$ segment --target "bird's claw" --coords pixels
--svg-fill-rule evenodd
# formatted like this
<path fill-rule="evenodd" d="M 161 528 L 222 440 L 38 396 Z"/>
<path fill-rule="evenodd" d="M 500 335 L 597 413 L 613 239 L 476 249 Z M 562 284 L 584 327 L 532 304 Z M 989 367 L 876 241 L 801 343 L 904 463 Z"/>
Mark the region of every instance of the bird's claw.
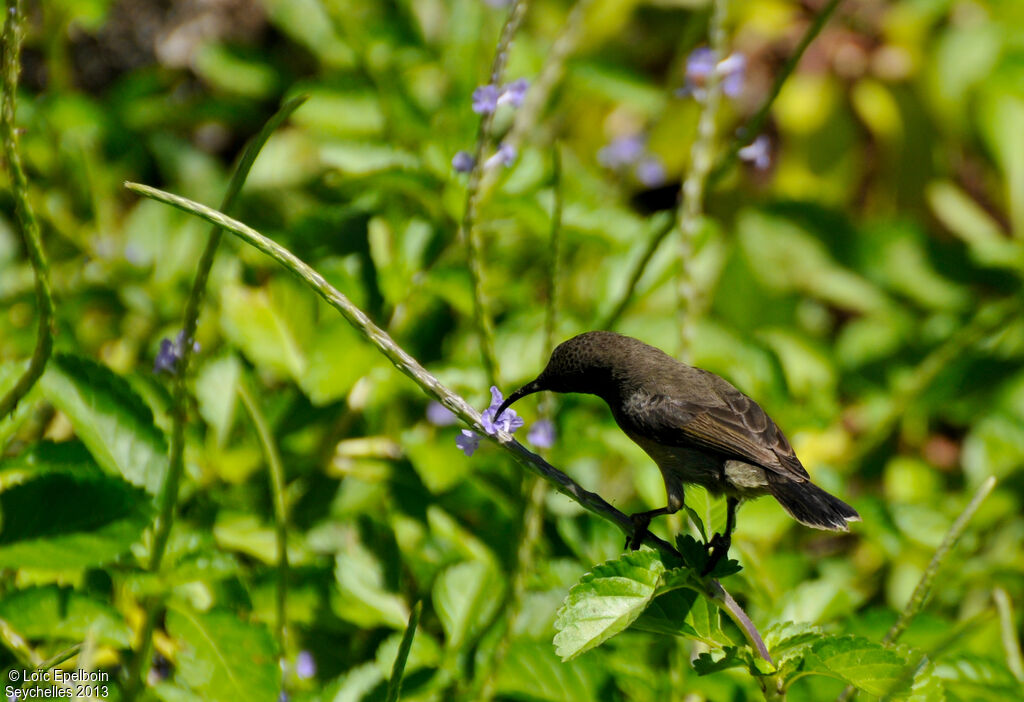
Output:
<path fill-rule="evenodd" d="M 641 546 L 648 533 L 648 528 L 652 517 L 644 513 L 637 514 L 630 515 L 630 519 L 633 523 L 634 529 L 632 534 L 627 536 L 625 544 L 625 548 L 633 551 L 638 550 Z"/>
<path fill-rule="evenodd" d="M 722 558 L 726 556 L 731 544 L 731 536 L 715 533 L 710 541 L 705 544 L 706 549 L 710 554 L 707 562 L 701 573 L 702 577 L 706 576 L 713 571 Z"/>

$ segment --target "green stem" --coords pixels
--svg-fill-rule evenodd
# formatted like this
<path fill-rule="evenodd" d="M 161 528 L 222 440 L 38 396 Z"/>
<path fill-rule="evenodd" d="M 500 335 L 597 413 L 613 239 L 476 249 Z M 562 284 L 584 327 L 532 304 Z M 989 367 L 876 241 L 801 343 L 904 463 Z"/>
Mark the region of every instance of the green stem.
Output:
<path fill-rule="evenodd" d="M 266 419 L 245 383 L 240 381 L 238 388 L 239 395 L 250 416 L 257 433 L 267 464 L 274 511 L 278 569 L 278 584 L 276 602 L 276 636 L 281 656 L 285 655 L 286 649 L 287 594 L 289 566 L 287 550 L 287 526 L 288 518 L 285 497 L 285 478 L 283 464 L 276 446 L 274 438 Z"/>
<path fill-rule="evenodd" d="M 719 158 L 709 177 L 709 183 L 714 184 L 724 175 L 735 160 L 740 149 L 749 143 L 761 130 L 773 104 L 786 81 L 795 70 L 807 48 L 819 34 L 824 26 L 843 0 L 831 0 L 816 15 L 795 49 L 776 76 L 768 95 L 754 115 L 738 130 L 736 138 L 731 142 L 729 150 Z"/>
<path fill-rule="evenodd" d="M 693 329 L 695 318 L 697 291 L 692 272 L 692 262 L 694 251 L 694 240 L 703 220 L 703 202 L 707 178 L 712 165 L 717 116 L 721 95 L 721 79 L 716 65 L 725 58 L 726 37 L 725 22 L 728 12 L 728 0 L 715 0 L 709 26 L 710 46 L 715 67 L 710 73 L 706 89 L 706 97 L 700 113 L 695 141 L 692 146 L 690 167 L 682 186 L 682 195 L 677 217 L 679 233 L 678 296 L 679 308 L 680 359 L 688 362 L 692 354 Z"/>
<path fill-rule="evenodd" d="M 216 224 L 209 234 L 206 246 L 201 256 L 192 289 L 186 304 L 183 324 L 184 340 L 173 386 L 172 429 L 168 468 L 158 496 L 158 513 L 154 526 L 154 534 L 149 567 L 150 572 L 159 571 L 172 527 L 184 465 L 184 429 L 187 419 L 187 403 L 188 395 L 185 380 L 193 352 L 193 344 L 201 305 L 212 266 L 223 233 Z M 234 170 L 222 203 L 222 209 L 231 209 L 260 151 L 270 136 L 309 96 L 300 95 L 285 102 L 247 146 Z M 146 615 L 140 637 L 140 648 L 129 669 L 125 695 L 126 700 L 132 700 L 141 688 L 148 668 L 152 637 L 162 601 L 161 597 L 149 597 L 144 604 Z"/>
<path fill-rule="evenodd" d="M 35 290 L 39 312 L 39 320 L 35 347 L 28 367 L 11 390 L 0 399 L 0 421 L 12 412 L 18 403 L 32 388 L 41 376 L 52 353 L 55 309 L 49 274 L 49 264 L 42 244 L 38 222 L 28 196 L 28 183 L 21 161 L 15 124 L 17 88 L 20 70 L 20 55 L 22 35 L 22 14 L 19 0 L 8 0 L 2 36 L 3 50 L 2 81 L 3 98 L 0 107 L 0 138 L 12 181 L 12 191 L 16 212 L 35 277 Z"/>
<path fill-rule="evenodd" d="M 969 503 L 953 524 L 938 547 L 910 598 L 897 620 L 886 634 L 882 643 L 894 643 L 898 640 L 912 620 L 920 613 L 931 590 L 933 582 L 949 552 L 962 535 L 970 521 L 996 484 L 996 479 L 991 476 L 982 483 Z"/>
<path fill-rule="evenodd" d="M 416 602 L 412 610 L 405 630 L 397 652 L 388 684 L 385 702 L 399 702 L 405 668 L 422 611 L 422 600 Z"/>
<path fill-rule="evenodd" d="M 842 0 L 830 0 L 828 4 L 817 14 L 798 44 L 796 49 L 776 76 L 768 96 L 762 103 L 752 118 L 740 129 L 736 139 L 732 140 L 728 152 L 719 158 L 707 179 L 708 185 L 713 185 L 719 181 L 734 161 L 739 151 L 761 130 L 773 104 L 786 81 L 791 76 L 809 45 L 818 35 Z M 612 312 L 604 321 L 600 328 L 609 329 L 613 327 L 628 306 L 635 287 L 643 275 L 649 262 L 672 229 L 672 227 L 658 231 L 630 277 L 630 283 Z"/>
<path fill-rule="evenodd" d="M 500 372 L 496 354 L 492 316 L 486 290 L 485 271 L 483 263 L 483 240 L 476 222 L 483 192 L 481 182 L 484 172 L 484 155 L 491 140 L 494 111 L 482 115 L 478 131 L 474 153 L 474 163 L 468 178 L 465 208 L 459 229 L 458 239 L 465 241 L 474 299 L 474 320 L 480 337 L 482 359 L 491 383 L 498 386 Z M 526 0 L 515 0 L 505 21 L 496 49 L 490 72 L 489 84 L 500 87 L 512 42 L 524 18 L 527 6 Z"/>
<path fill-rule="evenodd" d="M 522 105 L 517 112 L 513 125 L 504 141 L 518 150 L 526 136 L 533 133 L 543 110 L 547 104 L 551 94 L 563 78 L 568 57 L 575 51 L 583 34 L 586 14 L 594 0 L 577 0 L 567 18 L 561 32 L 554 42 L 536 79 L 532 82 Z M 485 177 L 485 180 L 493 181 L 493 177 Z M 486 183 L 483 188 L 485 192 L 489 189 Z"/>
<path fill-rule="evenodd" d="M 1013 612 L 1012 602 L 1006 590 L 1001 587 L 996 587 L 993 591 L 993 596 L 999 616 L 1001 636 L 1006 656 L 1007 666 L 1019 682 L 1024 682 L 1024 659 L 1022 655 L 1019 641 L 1017 637 L 1017 629 Z"/>
<path fill-rule="evenodd" d="M 634 293 L 650 262 L 661 244 L 675 228 L 675 220 L 668 218 L 662 226 L 658 227 L 641 256 L 634 265 L 625 288 L 618 301 L 597 328 L 605 330 L 612 330 L 622 316 L 632 300 Z"/>

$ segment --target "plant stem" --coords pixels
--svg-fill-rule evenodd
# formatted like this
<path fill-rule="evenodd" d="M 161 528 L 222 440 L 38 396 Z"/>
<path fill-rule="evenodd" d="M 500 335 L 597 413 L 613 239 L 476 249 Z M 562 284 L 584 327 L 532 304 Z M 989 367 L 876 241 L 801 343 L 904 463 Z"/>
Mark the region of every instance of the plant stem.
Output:
<path fill-rule="evenodd" d="M 710 72 L 706 89 L 706 95 L 699 117 L 696 137 L 691 150 L 690 166 L 682 187 L 681 200 L 677 215 L 679 235 L 678 292 L 679 311 L 680 359 L 687 363 L 692 355 L 692 345 L 695 317 L 697 292 L 692 273 L 692 261 L 694 253 L 694 240 L 703 220 L 703 204 L 705 188 L 713 157 L 717 114 L 721 95 L 721 82 L 718 65 L 724 58 L 727 38 L 724 24 L 728 13 L 728 0 L 714 0 L 709 29 L 713 68 Z"/>
<path fill-rule="evenodd" d="M 970 521 L 996 484 L 996 479 L 991 476 L 982 483 L 969 503 L 953 524 L 938 547 L 910 598 L 897 620 L 886 634 L 882 643 L 895 643 L 900 637 L 910 623 L 924 607 L 925 601 L 930 593 L 933 582 L 939 571 L 946 556 L 962 535 Z"/>
<path fill-rule="evenodd" d="M 969 503 L 950 527 L 929 563 L 906 605 L 895 622 L 883 638 L 883 644 L 892 644 L 898 640 L 915 617 L 920 613 L 931 591 L 934 580 L 938 574 L 946 557 L 964 532 L 968 524 L 984 501 L 992 491 L 996 483 L 995 477 L 990 476 L 980 486 Z M 852 686 L 847 686 L 839 696 L 838 702 L 845 702 L 854 698 L 858 691 Z"/>
<path fill-rule="evenodd" d="M 613 523 L 626 535 L 634 535 L 635 527 L 630 518 L 595 493 L 586 490 L 568 476 L 522 445 L 509 434 L 500 430 L 491 436 L 482 426 L 480 415 L 464 398 L 453 392 L 396 343 L 388 334 L 374 324 L 365 313 L 325 280 L 321 274 L 286 249 L 244 224 L 208 207 L 149 186 L 127 182 L 124 187 L 138 194 L 164 203 L 190 213 L 223 228 L 269 256 L 293 273 L 336 310 L 401 372 L 412 380 L 424 393 L 440 402 L 471 428 L 511 453 L 516 462 L 553 485 L 556 490 L 572 499 L 589 511 Z M 680 558 L 679 553 L 671 544 L 648 532 L 644 542 L 662 552 Z M 744 613 L 742 619 L 735 611 L 729 616 L 736 616 L 749 641 L 762 639 Z M 764 649 L 763 642 L 755 646 L 760 655 Z M 742 611 L 733 600 L 734 610 Z"/>
<path fill-rule="evenodd" d="M 405 667 L 422 611 L 422 600 L 416 602 L 410 614 L 409 620 L 398 649 L 387 688 L 385 702 L 398 702 L 400 696 Z"/>
<path fill-rule="evenodd" d="M 289 563 L 287 549 L 287 528 L 288 518 L 285 497 L 285 478 L 283 465 L 271 431 L 265 417 L 244 381 L 238 384 L 239 395 L 249 414 L 257 433 L 268 467 L 268 474 L 273 502 L 278 568 L 278 585 L 276 601 L 276 613 L 275 632 L 279 647 L 279 654 L 285 656 L 287 637 L 286 620 Z"/>
<path fill-rule="evenodd" d="M 1013 611 L 1012 602 L 1006 590 L 1001 587 L 996 587 L 993 591 L 993 597 L 999 616 L 1002 641 L 1006 655 L 1007 666 L 1019 682 L 1024 682 L 1024 659 L 1022 659 L 1020 644 L 1017 637 L 1017 630 Z"/>
<path fill-rule="evenodd" d="M 158 498 L 158 513 L 154 526 L 154 533 L 149 566 L 151 572 L 159 571 L 170 534 L 184 465 L 184 429 L 187 419 L 187 402 L 188 396 L 185 380 L 193 352 L 193 344 L 201 305 L 209 276 L 222 236 L 220 228 L 214 224 L 200 259 L 192 289 L 186 304 L 183 325 L 183 340 L 181 353 L 173 385 L 172 430 L 168 468 Z M 222 202 L 222 209 L 230 209 L 242 187 L 260 151 L 270 136 L 309 96 L 300 95 L 285 102 L 247 146 L 235 168 Z M 148 668 L 152 637 L 162 598 L 154 596 L 148 598 L 144 604 L 146 615 L 140 634 L 139 650 L 129 669 L 124 698 L 131 701 L 141 688 Z"/>
<path fill-rule="evenodd" d="M 18 403 L 32 388 L 41 376 L 52 353 L 55 309 L 49 274 L 49 264 L 42 244 L 39 226 L 29 199 L 27 179 L 21 161 L 15 124 L 17 88 L 20 70 L 20 55 L 22 35 L 22 14 L 19 0 L 7 0 L 2 37 L 3 51 L 2 84 L 3 95 L 0 107 L 0 139 L 11 176 L 14 204 L 28 255 L 33 268 L 39 319 L 35 347 L 28 367 L 12 388 L 0 400 L 0 421 L 12 412 Z"/>
<path fill-rule="evenodd" d="M 474 300 L 474 319 L 480 337 L 482 359 L 491 383 L 499 386 L 499 369 L 495 347 L 493 323 L 486 290 L 485 271 L 483 263 L 483 242 L 477 223 L 478 210 L 482 199 L 481 181 L 483 176 L 484 154 L 491 140 L 491 132 L 494 116 L 493 110 L 481 116 L 474 152 L 474 163 L 468 178 L 465 208 L 459 229 L 458 238 L 466 243 Z M 527 6 L 526 0 L 516 0 L 509 11 L 498 42 L 489 77 L 489 84 L 500 87 L 512 41 L 524 18 Z"/>
<path fill-rule="evenodd" d="M 735 159 L 740 149 L 748 143 L 761 129 L 775 100 L 785 83 L 795 70 L 807 48 L 818 35 L 842 0 L 830 0 L 828 4 L 817 14 L 811 24 L 802 36 L 795 50 L 776 76 L 768 95 L 754 115 L 739 131 L 736 138 L 730 142 L 729 150 L 719 158 L 707 179 L 708 185 L 714 185 L 723 177 Z M 642 277 L 651 259 L 672 228 L 658 231 L 630 277 L 631 282 L 610 315 L 604 321 L 600 328 L 611 329 L 627 308 L 636 285 Z"/>
<path fill-rule="evenodd" d="M 657 228 L 644 251 L 633 267 L 626 286 L 618 301 L 597 328 L 604 330 L 612 330 L 624 313 L 631 301 L 636 289 L 650 262 L 660 245 L 675 228 L 675 221 L 671 219 L 666 219 L 664 224 Z"/>
<path fill-rule="evenodd" d="M 805 52 L 843 0 L 830 0 L 827 4 L 819 11 L 801 38 L 796 48 L 776 76 L 768 95 L 753 116 L 738 130 L 736 138 L 732 140 L 728 151 L 719 158 L 709 177 L 709 183 L 714 184 L 725 174 L 738 155 L 739 150 L 749 143 L 761 130 L 773 104 L 786 81 L 795 70 Z"/>

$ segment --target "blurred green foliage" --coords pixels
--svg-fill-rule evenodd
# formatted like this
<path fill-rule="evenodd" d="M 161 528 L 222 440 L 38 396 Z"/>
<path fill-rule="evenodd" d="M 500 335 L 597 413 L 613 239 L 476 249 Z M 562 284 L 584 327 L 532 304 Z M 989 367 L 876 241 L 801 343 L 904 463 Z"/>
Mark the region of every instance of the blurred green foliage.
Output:
<path fill-rule="evenodd" d="M 18 118 L 32 201 L 42 224 L 57 302 L 57 351 L 42 381 L 0 426 L 0 605 L 6 666 L 26 665 L 16 634 L 44 660 L 84 641 L 79 663 L 110 671 L 116 699 L 150 596 L 166 597 L 146 692 L 149 699 L 276 699 L 283 684 L 293 699 L 382 700 L 411 608 L 426 603 L 406 666 L 402 699 L 652 700 L 761 698 L 756 680 L 708 647 L 742 640 L 729 622 L 659 621 L 656 612 L 588 653 L 563 664 L 553 643 L 556 614 L 572 585 L 599 563 L 621 555 L 622 534 L 558 494 L 543 495 L 528 548 L 530 480 L 493 445 L 466 459 L 454 446 L 455 428 L 429 424 L 422 393 L 311 292 L 262 254 L 227 239 L 217 255 L 198 329 L 179 513 L 160 573 L 145 573 L 171 423 L 170 382 L 151 371 L 162 338 L 176 335 L 207 228 L 176 209 L 125 194 L 123 180 L 143 181 L 212 205 L 221 199 L 235 155 L 285 97 L 306 92 L 311 98 L 265 146 L 231 214 L 286 246 L 317 269 L 434 373 L 480 408 L 488 402 L 464 244 L 455 237 L 467 193 L 449 161 L 476 138 L 470 95 L 486 78 L 504 13 L 478 0 L 233 0 L 172 3 L 50 0 L 30 5 Z M 927 664 L 905 671 L 908 653 L 883 651 L 870 675 L 910 685 L 899 698 L 967 700 L 1019 697 L 1021 610 L 1024 605 L 1024 313 L 1024 4 L 1013 0 L 866 0 L 844 3 L 782 89 L 769 114 L 774 163 L 766 172 L 735 166 L 711 189 L 691 268 L 701 296 L 692 358 L 757 399 L 786 431 L 815 481 L 853 504 L 864 517 L 848 537 L 809 531 L 767 499 L 743 505 L 732 552 L 745 569 L 725 582 L 764 632 L 780 666 L 795 660 L 791 700 L 834 699 L 851 677 L 800 676 L 798 665 L 840 669 L 837 658 L 881 639 L 904 606 L 946 531 L 987 476 L 1001 481 L 945 564 L 931 599 L 901 641 Z M 479 215 L 503 391 L 507 392 L 542 368 L 554 148 L 561 148 L 564 262 L 556 338 L 598 326 L 624 293 L 630 271 L 662 223 L 650 211 L 674 207 L 676 193 L 601 167 L 597 151 L 615 139 L 643 132 L 674 183 L 686 172 L 699 104 L 676 96 L 688 52 L 705 40 L 708 8 L 698 0 L 593 0 L 563 80 Z M 565 396 L 553 406 L 560 439 L 546 458 L 627 512 L 665 504 L 659 472 L 592 397 Z M 730 44 L 749 61 L 745 90 L 719 116 L 720 148 L 761 102 L 820 3 L 755 0 L 731 3 Z M 0 393 L 12 386 L 31 355 L 36 332 L 32 269 L 24 255 L 6 173 L 0 195 Z M 679 343 L 675 288 L 677 248 L 670 237 L 655 253 L 615 328 L 673 352 Z M 277 559 L 271 493 L 260 443 L 237 395 L 250 382 L 282 453 L 287 483 L 289 579 L 285 649 L 274 640 Z M 564 27 L 571 2 L 535 0 L 509 55 L 508 78 L 535 78 Z M 704 643 L 651 634 L 672 624 L 702 633 Z M 849 637 L 837 645 L 792 622 Z M 712 502 L 701 516 L 719 527 L 725 512 Z M 665 535 L 690 528 L 679 519 L 654 527 Z M 313 654 L 315 674 L 296 665 L 300 650 Z M 532 423 L 540 405 L 524 401 L 516 407 Z M 494 122 L 500 135 L 513 119 L 505 109 Z M 1010 595 L 1000 613 L 992 597 L 997 588 Z"/>

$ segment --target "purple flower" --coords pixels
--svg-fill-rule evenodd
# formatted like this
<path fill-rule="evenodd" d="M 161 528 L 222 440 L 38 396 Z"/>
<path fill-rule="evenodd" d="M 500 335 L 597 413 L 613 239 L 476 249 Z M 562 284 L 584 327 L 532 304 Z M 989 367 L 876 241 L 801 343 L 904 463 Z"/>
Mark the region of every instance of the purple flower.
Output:
<path fill-rule="evenodd" d="M 501 144 L 495 153 L 484 162 L 484 169 L 490 169 L 500 165 L 508 167 L 514 162 L 517 155 L 516 148 L 509 144 Z"/>
<path fill-rule="evenodd" d="M 770 142 L 767 136 L 762 134 L 757 137 L 753 142 L 738 150 L 738 156 L 742 160 L 752 164 L 757 169 L 762 170 L 767 169 L 771 162 L 771 155 Z"/>
<path fill-rule="evenodd" d="M 646 137 L 641 134 L 635 134 L 617 138 L 604 147 L 600 149 L 597 156 L 599 163 L 607 168 L 618 169 L 635 164 L 643 155 L 646 148 Z"/>
<path fill-rule="evenodd" d="M 306 680 L 316 676 L 316 665 L 315 660 L 309 651 L 304 650 L 300 651 L 296 659 L 295 668 L 296 676 L 301 680 Z"/>
<path fill-rule="evenodd" d="M 525 98 L 525 95 L 529 87 L 529 81 L 523 77 L 504 86 L 502 93 L 497 102 L 499 104 L 508 103 L 517 108 L 521 106 Z"/>
<path fill-rule="evenodd" d="M 431 401 L 428 405 L 426 411 L 426 415 L 429 422 L 434 425 L 440 427 L 449 426 L 455 424 L 458 420 L 453 412 L 439 402 L 435 401 Z"/>
<path fill-rule="evenodd" d="M 184 353 L 185 343 L 185 332 L 183 330 L 178 333 L 174 342 L 167 338 L 161 340 L 160 348 L 154 363 L 154 373 L 166 372 L 173 375 L 177 372 L 178 365 Z M 197 352 L 201 349 L 198 342 L 193 342 L 193 352 Z"/>
<path fill-rule="evenodd" d="M 524 420 L 511 408 L 505 410 L 496 422 L 495 414 L 504 399 L 502 394 L 496 386 L 490 387 L 492 402 L 481 414 L 481 423 L 487 433 L 493 436 L 500 430 L 509 433 L 513 433 L 525 424 Z M 477 448 L 482 437 L 474 431 L 463 429 L 456 437 L 456 446 L 464 452 L 466 456 L 471 456 Z"/>
<path fill-rule="evenodd" d="M 549 420 L 545 419 L 541 419 L 536 422 L 528 432 L 527 439 L 531 444 L 540 448 L 551 448 L 554 444 L 556 440 L 556 431 L 553 423 Z"/>
<path fill-rule="evenodd" d="M 690 54 L 687 60 L 685 86 L 676 92 L 677 96 L 683 97 L 691 95 L 699 101 L 703 101 L 707 96 L 706 87 L 713 71 L 720 77 L 723 94 L 736 98 L 742 90 L 745 76 L 746 60 L 744 55 L 737 53 L 732 54 L 716 64 L 714 53 L 709 47 L 699 47 Z"/>
<path fill-rule="evenodd" d="M 490 406 L 481 413 L 481 423 L 488 434 L 493 435 L 499 430 L 509 433 L 513 433 L 520 428 L 525 425 L 525 421 L 511 408 L 505 410 L 495 422 L 495 414 L 505 398 L 496 386 L 491 386 L 492 402 Z"/>
<path fill-rule="evenodd" d="M 722 78 L 722 90 L 724 94 L 730 97 L 738 97 L 742 91 L 744 83 L 747 60 L 743 54 L 733 53 L 718 64 L 718 70 Z"/>
<path fill-rule="evenodd" d="M 456 437 L 456 445 L 468 457 L 472 456 L 475 451 L 478 447 L 481 439 L 480 435 L 470 430 L 462 429 Z"/>
<path fill-rule="evenodd" d="M 476 88 L 472 95 L 472 111 L 478 114 L 488 114 L 494 112 L 497 107 L 499 98 L 502 95 L 497 86 L 487 84 Z"/>
<path fill-rule="evenodd" d="M 647 156 L 640 161 L 636 168 L 635 173 L 637 180 L 643 185 L 650 188 L 657 187 L 664 184 L 666 179 L 666 171 L 660 159 L 655 156 Z"/>
<path fill-rule="evenodd" d="M 475 164 L 475 160 L 472 155 L 465 151 L 459 151 L 454 156 L 451 163 L 454 170 L 459 173 L 467 173 L 471 171 Z"/>

